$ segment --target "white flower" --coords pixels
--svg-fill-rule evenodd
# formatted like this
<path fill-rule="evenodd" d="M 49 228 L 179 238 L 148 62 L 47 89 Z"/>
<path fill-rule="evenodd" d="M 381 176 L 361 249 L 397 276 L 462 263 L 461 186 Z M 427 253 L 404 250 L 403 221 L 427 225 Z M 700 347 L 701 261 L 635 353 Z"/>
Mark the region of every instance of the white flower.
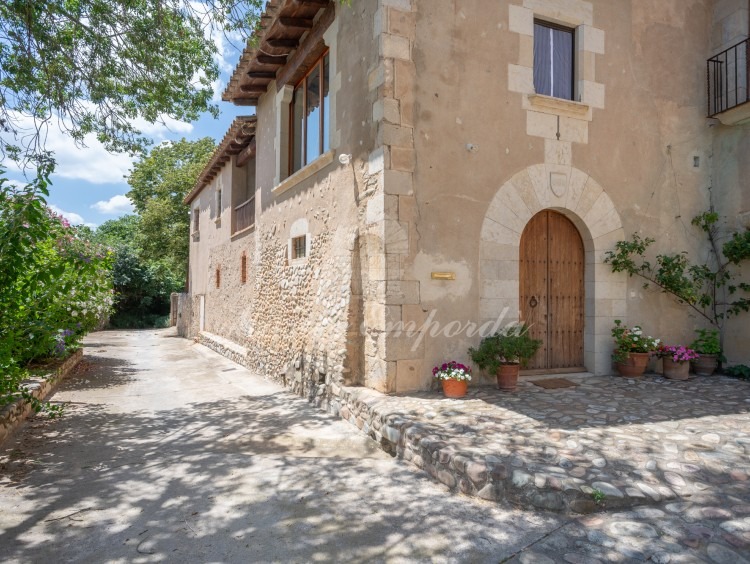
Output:
<path fill-rule="evenodd" d="M 77 311 L 72 311 L 71 314 L 73 317 L 77 317 L 78 313 Z"/>

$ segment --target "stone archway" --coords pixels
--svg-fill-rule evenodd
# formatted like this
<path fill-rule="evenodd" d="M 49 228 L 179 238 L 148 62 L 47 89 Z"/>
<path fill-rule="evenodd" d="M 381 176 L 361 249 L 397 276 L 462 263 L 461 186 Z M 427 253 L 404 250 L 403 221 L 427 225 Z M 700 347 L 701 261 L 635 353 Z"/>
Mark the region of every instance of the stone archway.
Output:
<path fill-rule="evenodd" d="M 495 320 L 505 312 L 507 321 L 517 321 L 519 317 L 519 248 L 521 235 L 528 221 L 538 212 L 549 209 L 562 213 L 572 221 L 579 231 L 583 240 L 586 257 L 585 274 L 585 311 L 584 360 L 587 370 L 596 374 L 610 374 L 612 348 L 610 332 L 615 319 L 626 317 L 627 280 L 625 275 L 612 273 L 610 267 L 603 263 L 604 253 L 612 249 L 615 242 L 625 238 L 619 215 L 612 201 L 599 184 L 587 174 L 573 167 L 560 165 L 539 164 L 531 166 L 517 173 L 500 188 L 490 204 L 483 221 L 480 245 L 480 322 Z"/>

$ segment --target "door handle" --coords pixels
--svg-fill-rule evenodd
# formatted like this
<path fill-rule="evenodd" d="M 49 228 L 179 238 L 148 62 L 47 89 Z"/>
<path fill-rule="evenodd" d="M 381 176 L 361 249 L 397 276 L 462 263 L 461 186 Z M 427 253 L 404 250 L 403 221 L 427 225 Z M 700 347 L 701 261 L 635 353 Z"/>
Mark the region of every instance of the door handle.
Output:
<path fill-rule="evenodd" d="M 529 302 L 529 306 L 532 308 L 536 308 L 538 304 L 538 302 L 535 296 L 532 296 Z"/>

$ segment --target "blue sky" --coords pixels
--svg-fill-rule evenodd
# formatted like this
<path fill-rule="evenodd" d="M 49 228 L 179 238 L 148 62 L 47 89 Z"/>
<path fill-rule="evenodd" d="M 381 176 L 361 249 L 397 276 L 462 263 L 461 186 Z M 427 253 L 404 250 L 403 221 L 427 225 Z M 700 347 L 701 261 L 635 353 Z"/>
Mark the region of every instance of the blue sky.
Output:
<path fill-rule="evenodd" d="M 56 211 L 63 214 L 73 223 L 97 226 L 110 219 L 114 219 L 132 211 L 131 204 L 125 196 L 129 189 L 125 177 L 132 166 L 134 159 L 124 154 L 111 154 L 93 137 L 86 140 L 87 148 L 77 148 L 71 139 L 51 126 L 46 143 L 47 148 L 54 151 L 57 165 L 50 189 L 49 205 Z M 187 123 L 167 119 L 164 124 L 151 124 L 136 122 L 140 130 L 157 144 L 165 140 L 194 139 L 209 136 L 217 141 L 222 138 L 235 116 L 254 114 L 254 107 L 236 107 L 229 103 L 220 102 L 220 96 L 239 57 L 241 42 L 235 41 L 231 43 L 218 33 L 214 38 L 218 51 L 216 58 L 221 72 L 220 78 L 214 85 L 214 98 L 222 114 L 216 120 L 209 114 L 204 114 L 197 122 Z M 8 164 L 7 176 L 12 180 L 25 183 L 23 174 Z"/>

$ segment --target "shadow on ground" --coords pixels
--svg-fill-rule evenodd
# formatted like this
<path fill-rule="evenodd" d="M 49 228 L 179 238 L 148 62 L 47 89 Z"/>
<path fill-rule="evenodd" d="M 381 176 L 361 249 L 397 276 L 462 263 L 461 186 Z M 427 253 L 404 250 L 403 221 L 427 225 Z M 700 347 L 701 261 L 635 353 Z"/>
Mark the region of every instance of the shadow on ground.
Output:
<path fill-rule="evenodd" d="M 60 420 L 33 419 L 11 447 L 5 449 L 1 477 L 6 485 L 0 521 L 0 559 L 4 561 L 100 561 L 104 560 L 157 561 L 182 559 L 189 561 L 366 561 L 471 558 L 475 561 L 495 562 L 499 554 L 513 554 L 558 524 L 559 518 L 503 511 L 491 504 L 466 505 L 467 500 L 437 487 L 405 465 L 390 458 L 357 432 L 344 435 L 332 428 L 332 418 L 284 392 L 193 402 L 163 410 L 136 409 L 118 414 L 102 403 L 100 393 L 122 391 L 125 397 L 135 389 L 150 393 L 145 383 L 154 375 L 118 358 L 97 355 L 86 370 L 66 382 L 57 397 L 90 398 L 68 403 L 66 416 Z M 157 390 L 168 402 L 170 390 Z"/>

